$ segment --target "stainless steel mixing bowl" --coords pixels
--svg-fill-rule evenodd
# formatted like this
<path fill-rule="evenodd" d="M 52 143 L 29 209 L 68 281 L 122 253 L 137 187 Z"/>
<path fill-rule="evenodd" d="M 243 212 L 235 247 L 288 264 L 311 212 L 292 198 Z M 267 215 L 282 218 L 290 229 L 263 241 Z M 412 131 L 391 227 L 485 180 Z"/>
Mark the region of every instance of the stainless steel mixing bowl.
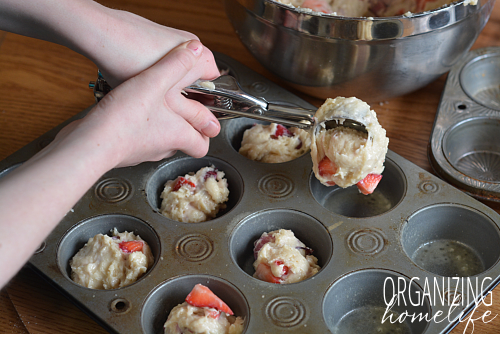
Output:
<path fill-rule="evenodd" d="M 305 93 L 320 98 L 343 96 L 355 96 L 366 101 L 379 101 L 409 93 L 428 84 L 446 72 L 469 50 L 489 18 L 495 0 L 478 0 L 474 6 L 460 1 L 443 8 L 406 17 L 369 18 L 365 17 L 353 18 L 311 14 L 270 0 L 224 0 L 227 15 L 242 42 L 258 61 L 293 87 Z"/>

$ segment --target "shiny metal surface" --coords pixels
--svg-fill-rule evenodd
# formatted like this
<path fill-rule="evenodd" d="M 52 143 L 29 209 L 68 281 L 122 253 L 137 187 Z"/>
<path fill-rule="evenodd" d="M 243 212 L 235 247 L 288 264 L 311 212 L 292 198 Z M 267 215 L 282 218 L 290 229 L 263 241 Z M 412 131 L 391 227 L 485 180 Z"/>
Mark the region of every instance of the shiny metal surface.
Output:
<path fill-rule="evenodd" d="M 355 96 L 366 101 L 382 100 L 409 93 L 426 85 L 448 71 L 470 48 L 489 18 L 495 0 L 478 0 L 477 5 L 466 5 L 461 1 L 437 10 L 416 14 L 411 17 L 367 18 L 350 18 L 311 14 L 268 0 L 224 0 L 226 13 L 241 41 L 260 63 L 287 82 L 293 87 L 310 95 L 321 98 L 341 96 Z"/>
<path fill-rule="evenodd" d="M 307 129 L 312 128 L 315 123 L 315 110 L 308 109 L 290 105 L 282 105 L 268 102 L 263 98 L 256 97 L 249 94 L 242 89 L 236 79 L 230 75 L 223 75 L 211 81 L 209 86 L 207 87 L 206 81 L 199 80 L 184 89 L 187 92 L 192 92 L 214 96 L 214 106 L 205 105 L 213 113 L 225 115 L 218 118 L 221 119 L 243 117 Z M 342 126 L 354 129 L 368 134 L 365 124 L 346 117 L 334 117 L 321 123 L 326 129 L 330 129 Z"/>
<path fill-rule="evenodd" d="M 199 80 L 184 89 L 187 92 L 193 92 L 213 96 L 215 106 L 206 105 L 207 108 L 214 113 L 224 115 L 218 119 L 225 119 L 239 117 L 243 117 L 271 122 L 305 129 L 313 127 L 315 110 L 308 109 L 295 106 L 287 106 L 271 103 L 262 98 L 251 95 L 243 90 L 236 79 L 230 75 L 223 75 L 211 81 L 210 87 L 207 87 L 206 81 Z"/>

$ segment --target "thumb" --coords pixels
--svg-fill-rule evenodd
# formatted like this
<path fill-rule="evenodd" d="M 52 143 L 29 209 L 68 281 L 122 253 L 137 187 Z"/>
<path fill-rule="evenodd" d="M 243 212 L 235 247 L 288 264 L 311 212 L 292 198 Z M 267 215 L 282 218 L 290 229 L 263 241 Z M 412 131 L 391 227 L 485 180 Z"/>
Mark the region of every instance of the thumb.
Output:
<path fill-rule="evenodd" d="M 203 52 L 203 44 L 197 40 L 190 40 L 178 46 L 172 50 L 154 65 L 138 75 L 142 78 L 147 78 L 149 81 L 145 83 L 154 86 L 156 90 L 165 91 L 171 88 L 184 78 L 188 73 L 196 64 Z"/>

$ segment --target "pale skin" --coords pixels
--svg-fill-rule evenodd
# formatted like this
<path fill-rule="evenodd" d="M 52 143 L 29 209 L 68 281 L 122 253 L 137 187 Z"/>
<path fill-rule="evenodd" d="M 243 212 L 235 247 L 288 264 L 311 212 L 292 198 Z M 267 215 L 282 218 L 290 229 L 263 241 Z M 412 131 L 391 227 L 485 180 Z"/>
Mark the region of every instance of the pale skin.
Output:
<path fill-rule="evenodd" d="M 114 89 L 82 119 L 74 122 L 62 129 L 51 144 L 0 180 L 0 289 L 13 277 L 62 218 L 101 176 L 112 168 L 130 166 L 146 161 L 156 161 L 172 156 L 178 149 L 198 159 L 208 152 L 209 140 L 220 132 L 220 125 L 211 112 L 198 102 L 185 98 L 180 91 L 198 79 L 213 79 L 219 75 L 212 53 L 192 34 L 158 25 L 130 13 L 109 9 L 89 0 L 29 0 L 0 0 L 0 29 L 65 45 L 93 60 Z"/>

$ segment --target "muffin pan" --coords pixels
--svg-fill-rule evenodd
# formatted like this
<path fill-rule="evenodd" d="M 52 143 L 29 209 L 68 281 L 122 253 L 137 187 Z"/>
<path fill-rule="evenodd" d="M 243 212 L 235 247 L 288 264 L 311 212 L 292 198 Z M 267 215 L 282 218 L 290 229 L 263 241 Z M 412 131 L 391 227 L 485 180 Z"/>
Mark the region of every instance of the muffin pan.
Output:
<path fill-rule="evenodd" d="M 500 201 L 500 47 L 489 47 L 471 51 L 458 62 L 450 71 L 438 109 L 430 141 L 429 154 L 432 166 L 442 178 L 471 195 L 485 200 Z"/>
<path fill-rule="evenodd" d="M 179 152 L 169 159 L 109 171 L 93 186 L 63 219 L 29 261 L 40 274 L 70 298 L 74 303 L 111 332 L 128 333 L 161 333 L 170 309 L 182 302 L 195 284 L 201 283 L 209 287 L 230 306 L 236 315 L 245 317 L 244 333 L 442 333 L 452 329 L 461 315 L 475 306 L 474 300 L 486 295 L 500 280 L 500 253 L 497 247 L 500 242 L 500 216 L 493 210 L 394 153 L 388 152 L 382 180 L 373 195 L 364 196 L 355 188 L 324 187 L 314 177 L 310 155 L 306 154 L 292 161 L 278 164 L 264 164 L 247 159 L 237 153 L 243 132 L 257 121 L 239 118 L 221 121 L 221 134 L 212 140 L 207 157 L 194 159 Z M 94 290 L 79 286 L 70 279 L 69 260 L 88 239 L 98 233 L 108 233 L 114 227 L 139 234 L 151 246 L 155 261 L 154 266 L 134 284 L 115 290 Z M 191 224 L 173 221 L 159 214 L 160 196 L 165 181 L 211 164 L 225 172 L 230 192 L 228 207 L 211 221 Z M 267 283 L 253 278 L 253 243 L 264 231 L 291 229 L 300 240 L 313 250 L 321 269 L 315 276 L 299 283 L 284 285 Z M 215 52 L 218 64 L 238 79 L 245 91 L 272 101 L 314 108 L 309 104 L 228 57 Z M 0 176 L 5 175 L 45 146 L 67 122 L 0 162 Z M 394 321 L 401 315 L 419 315 L 425 319 L 406 319 L 401 322 L 381 322 L 384 313 Z M 454 298 L 456 307 L 448 319 L 438 320 L 431 318 L 440 311 L 447 315 Z M 471 296 L 463 284 L 482 284 Z M 398 301 L 386 311 L 391 297 L 399 292 Z M 460 140 L 460 126 L 454 126 L 457 133 L 447 139 Z M 461 104 L 473 106 L 472 101 L 461 100 Z M 89 108 L 73 118 L 84 117 Z M 496 120 L 491 114 L 482 120 Z"/>

